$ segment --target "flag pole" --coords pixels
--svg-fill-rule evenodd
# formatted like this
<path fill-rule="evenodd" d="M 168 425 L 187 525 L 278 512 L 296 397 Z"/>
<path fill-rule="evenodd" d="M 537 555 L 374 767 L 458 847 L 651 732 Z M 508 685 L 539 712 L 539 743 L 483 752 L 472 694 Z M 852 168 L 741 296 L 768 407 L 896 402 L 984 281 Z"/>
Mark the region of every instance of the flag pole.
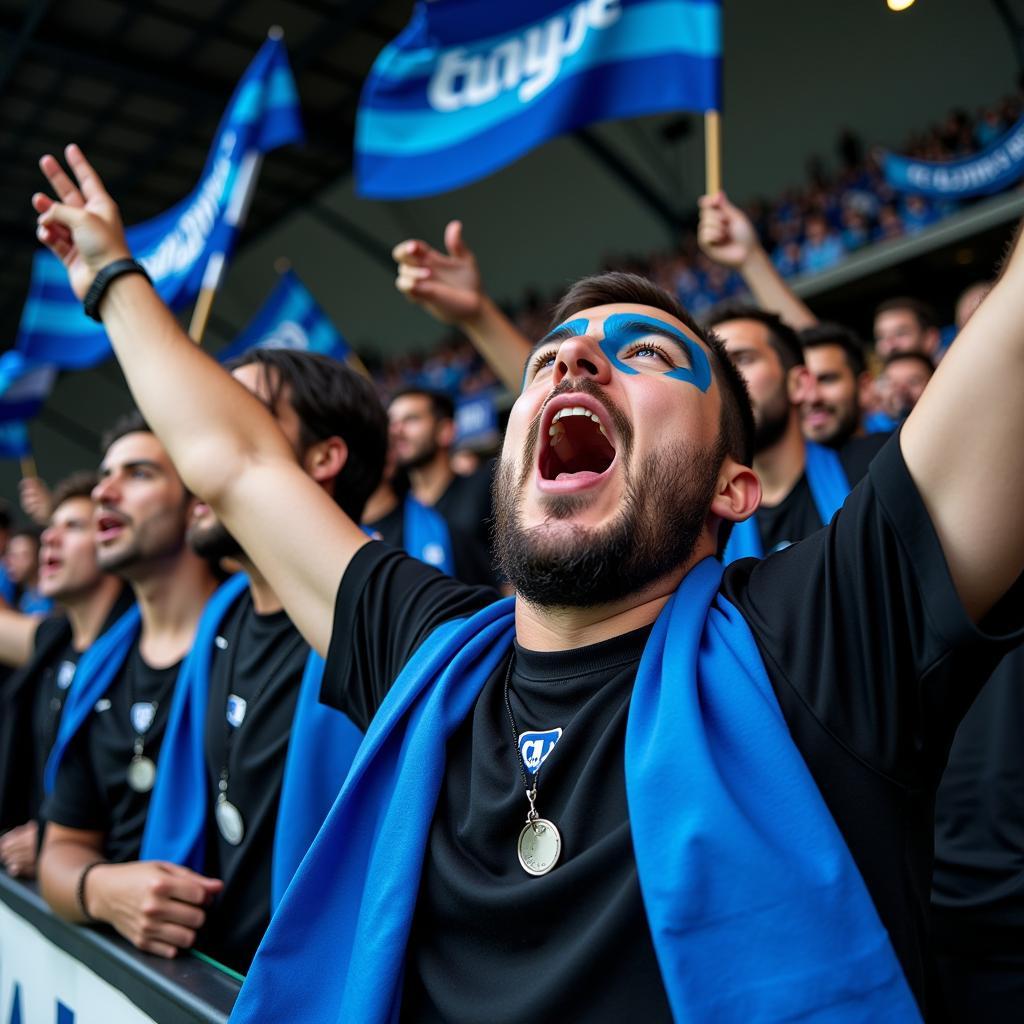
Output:
<path fill-rule="evenodd" d="M 38 477 L 38 472 L 36 463 L 32 454 L 27 454 L 20 457 L 20 468 L 22 479 L 34 478 Z"/>
<path fill-rule="evenodd" d="M 705 114 L 705 162 L 706 194 L 711 195 L 717 194 L 722 188 L 721 165 L 721 135 L 720 114 L 719 110 L 707 110 Z"/>
<path fill-rule="evenodd" d="M 200 345 L 205 334 L 214 299 L 223 279 L 226 262 L 225 253 L 217 252 L 211 254 L 206 266 L 201 289 L 193 310 L 188 333 L 195 344 Z M 225 214 L 225 222 L 240 231 L 244 225 L 255 191 L 262 163 L 262 153 L 251 152 L 244 157 L 238 173 L 238 177 Z M 272 26 L 268 32 L 268 38 L 276 40 L 283 38 L 283 29 L 279 26 Z"/>

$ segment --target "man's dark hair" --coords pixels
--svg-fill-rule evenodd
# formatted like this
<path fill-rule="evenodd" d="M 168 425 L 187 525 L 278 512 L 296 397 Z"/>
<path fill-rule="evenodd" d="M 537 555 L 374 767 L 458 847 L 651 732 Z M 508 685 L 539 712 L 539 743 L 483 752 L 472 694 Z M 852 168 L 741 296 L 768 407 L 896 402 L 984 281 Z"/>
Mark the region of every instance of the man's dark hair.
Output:
<path fill-rule="evenodd" d="M 389 404 L 400 398 L 410 396 L 424 396 L 429 400 L 431 407 L 431 412 L 435 419 L 440 420 L 446 419 L 453 420 L 455 415 L 455 404 L 451 396 L 444 392 L 432 389 L 410 386 L 399 390 L 392 395 Z"/>
<path fill-rule="evenodd" d="M 673 295 L 639 275 L 616 271 L 584 278 L 572 285 L 553 310 L 551 321 L 552 329 L 582 310 L 611 303 L 630 303 L 650 306 L 672 315 L 694 333 L 710 350 L 712 368 L 722 393 L 721 432 L 724 451 L 743 465 L 749 466 L 752 460 L 754 427 L 753 415 L 745 383 L 729 358 L 721 342 L 714 334 L 704 330 Z"/>
<path fill-rule="evenodd" d="M 69 500 L 82 498 L 91 499 L 91 494 L 99 479 L 96 473 L 87 470 L 83 470 L 71 474 L 57 483 L 52 491 L 52 507 L 55 511 L 60 505 Z"/>
<path fill-rule="evenodd" d="M 917 351 L 903 351 L 893 353 L 884 359 L 882 368 L 883 372 L 893 364 L 904 361 L 916 361 L 929 370 L 929 377 L 934 374 L 936 368 L 930 357 L 924 353 Z"/>
<path fill-rule="evenodd" d="M 373 384 L 365 377 L 336 360 L 321 354 L 277 348 L 255 348 L 229 363 L 229 369 L 256 364 L 266 373 L 272 409 L 283 395 L 297 415 L 300 425 L 300 444 L 304 450 L 327 438 L 338 437 L 345 442 L 348 452 L 344 466 L 334 481 L 332 494 L 337 504 L 356 522 L 360 521 L 366 501 L 379 484 L 383 473 L 387 444 L 387 417 Z"/>
<path fill-rule="evenodd" d="M 553 309 L 550 327 L 553 329 L 580 311 L 602 305 L 617 303 L 630 303 L 649 306 L 674 316 L 709 348 L 711 365 L 721 393 L 720 438 L 722 451 L 748 467 L 753 459 L 754 420 L 751 404 L 744 380 L 730 359 L 721 341 L 713 333 L 703 329 L 674 296 L 644 277 L 630 273 L 615 271 L 584 278 L 573 284 Z M 718 554 L 723 553 L 733 527 L 731 521 L 723 520 L 718 533 Z"/>
<path fill-rule="evenodd" d="M 104 454 L 116 441 L 129 434 L 136 433 L 154 433 L 139 410 L 134 409 L 118 418 L 110 428 L 101 437 L 101 450 Z"/>
<path fill-rule="evenodd" d="M 828 346 L 837 346 L 841 348 L 848 366 L 856 379 L 867 369 L 864 345 L 854 331 L 840 324 L 829 322 L 822 322 L 801 331 L 798 336 L 804 350 Z"/>
<path fill-rule="evenodd" d="M 803 352 L 797 332 L 776 315 L 751 304 L 732 301 L 727 301 L 714 306 L 703 319 L 705 326 L 711 329 L 725 322 L 736 320 L 750 320 L 758 322 L 767 328 L 770 345 L 778 356 L 785 372 L 803 364 Z"/>
<path fill-rule="evenodd" d="M 9 539 L 12 540 L 19 537 L 24 537 L 30 539 L 34 543 L 37 551 L 41 543 L 41 536 L 42 530 L 38 526 L 32 525 L 21 525 L 12 531 Z"/>
<path fill-rule="evenodd" d="M 913 297 L 896 297 L 883 302 L 875 309 L 875 318 L 886 312 L 908 310 L 915 316 L 921 330 L 938 327 L 938 318 L 933 308 L 925 302 Z"/>

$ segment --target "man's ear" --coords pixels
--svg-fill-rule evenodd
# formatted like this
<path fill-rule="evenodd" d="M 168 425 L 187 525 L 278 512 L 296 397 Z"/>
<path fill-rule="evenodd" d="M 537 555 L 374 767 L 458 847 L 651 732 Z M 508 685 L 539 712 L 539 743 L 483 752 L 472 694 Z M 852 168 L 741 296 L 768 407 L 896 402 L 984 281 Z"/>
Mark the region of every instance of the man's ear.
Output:
<path fill-rule="evenodd" d="M 332 491 L 334 482 L 348 461 L 348 447 L 345 441 L 339 437 L 333 436 L 317 442 L 308 448 L 302 458 L 303 467 L 307 474 L 320 484 L 325 490 Z"/>
<path fill-rule="evenodd" d="M 931 327 L 924 331 L 923 342 L 924 352 L 933 359 L 938 351 L 940 342 L 940 333 L 938 328 Z"/>
<path fill-rule="evenodd" d="M 791 368 L 787 373 L 787 392 L 790 404 L 797 405 L 809 400 L 810 394 L 814 386 L 814 377 L 805 365 L 798 365 Z"/>
<path fill-rule="evenodd" d="M 449 449 L 453 446 L 454 442 L 456 428 L 454 420 L 446 418 L 438 421 L 438 423 L 435 435 L 437 443 L 441 448 Z"/>
<path fill-rule="evenodd" d="M 720 519 L 736 522 L 745 520 L 755 513 L 761 502 L 761 483 L 755 472 L 750 468 L 739 463 L 730 456 L 726 456 L 718 475 L 716 491 L 712 501 L 710 511 Z"/>

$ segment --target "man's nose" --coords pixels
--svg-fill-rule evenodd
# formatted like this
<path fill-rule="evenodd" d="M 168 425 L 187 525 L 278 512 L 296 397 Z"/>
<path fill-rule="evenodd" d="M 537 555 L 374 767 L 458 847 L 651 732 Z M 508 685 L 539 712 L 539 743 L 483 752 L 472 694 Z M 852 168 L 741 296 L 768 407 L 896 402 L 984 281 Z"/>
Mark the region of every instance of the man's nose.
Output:
<path fill-rule="evenodd" d="M 586 334 L 565 339 L 559 346 L 556 357 L 555 372 L 555 381 L 556 385 L 566 378 L 586 378 L 601 384 L 608 384 L 611 379 L 611 363 L 602 350 L 599 342 Z"/>

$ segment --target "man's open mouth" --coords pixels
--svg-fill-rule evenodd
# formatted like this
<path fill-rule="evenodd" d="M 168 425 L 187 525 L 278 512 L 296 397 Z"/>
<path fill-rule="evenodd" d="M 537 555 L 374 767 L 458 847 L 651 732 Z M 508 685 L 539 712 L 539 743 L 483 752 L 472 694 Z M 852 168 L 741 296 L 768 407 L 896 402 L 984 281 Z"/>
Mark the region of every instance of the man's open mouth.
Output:
<path fill-rule="evenodd" d="M 538 467 L 541 479 L 550 481 L 567 480 L 578 474 L 599 476 L 608 470 L 615 458 L 616 449 L 612 439 L 613 431 L 601 414 L 599 404 L 592 399 L 578 394 L 571 394 L 553 400 L 542 420 Z"/>
<path fill-rule="evenodd" d="M 124 519 L 118 516 L 108 513 L 104 513 L 99 516 L 96 521 L 96 536 L 98 542 L 111 539 L 119 535 L 125 527 L 126 523 Z"/>

